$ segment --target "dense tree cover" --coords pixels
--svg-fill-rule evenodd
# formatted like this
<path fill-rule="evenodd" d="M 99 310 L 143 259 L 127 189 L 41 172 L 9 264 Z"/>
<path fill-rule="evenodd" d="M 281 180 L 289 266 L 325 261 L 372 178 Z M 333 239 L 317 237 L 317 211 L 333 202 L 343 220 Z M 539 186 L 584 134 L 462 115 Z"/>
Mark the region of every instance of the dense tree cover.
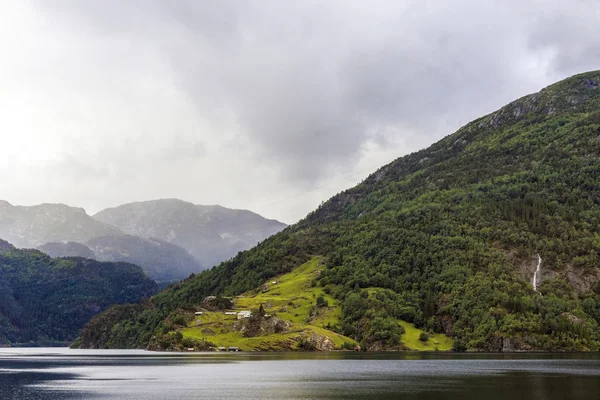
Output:
<path fill-rule="evenodd" d="M 79 331 L 90 319 L 93 315 L 114 304 L 137 302 L 156 293 L 157 288 L 155 283 L 144 275 L 140 267 L 131 264 L 102 262 L 80 258 L 53 259 L 38 250 L 18 250 L 0 240 L 0 344 L 49 344 L 72 341 L 79 335 Z"/>
<path fill-rule="evenodd" d="M 255 288 L 270 277 L 287 272 L 316 255 L 325 255 L 325 267 L 316 283 L 343 303 L 343 317 L 336 330 L 361 342 L 362 347 L 379 346 L 395 348 L 403 332 L 396 320 L 403 319 L 431 332 L 443 332 L 453 337 L 455 350 L 545 349 L 550 350 L 600 350 L 599 224 L 600 213 L 600 71 L 572 77 L 513 103 L 469 124 L 429 148 L 401 158 L 379 170 L 357 186 L 332 198 L 302 221 L 219 266 L 173 286 L 154 297 L 142 311 L 122 314 L 110 321 L 108 338 L 94 345 L 118 347 L 146 346 L 150 337 L 163 332 L 165 318 L 178 307 L 191 307 L 210 294 L 234 295 Z M 530 285 L 538 254 L 543 258 L 542 281 L 537 294 Z M 117 340 L 126 329 L 130 333 L 125 340 Z"/>

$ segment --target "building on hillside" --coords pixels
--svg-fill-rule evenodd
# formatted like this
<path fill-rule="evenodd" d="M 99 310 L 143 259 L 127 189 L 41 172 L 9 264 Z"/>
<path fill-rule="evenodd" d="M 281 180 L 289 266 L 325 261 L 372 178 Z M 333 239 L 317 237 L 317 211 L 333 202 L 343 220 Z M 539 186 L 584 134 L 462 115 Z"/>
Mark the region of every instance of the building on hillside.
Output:
<path fill-rule="evenodd" d="M 204 314 L 202 313 L 204 312 L 199 311 L 195 312 L 195 314 L 196 316 L 200 316 Z"/>
<path fill-rule="evenodd" d="M 237 313 L 237 317 L 238 321 L 240 319 L 249 318 L 251 315 L 251 311 L 241 311 Z"/>
<path fill-rule="evenodd" d="M 224 315 L 237 315 L 237 312 L 233 311 L 227 311 L 229 312 L 224 312 Z"/>

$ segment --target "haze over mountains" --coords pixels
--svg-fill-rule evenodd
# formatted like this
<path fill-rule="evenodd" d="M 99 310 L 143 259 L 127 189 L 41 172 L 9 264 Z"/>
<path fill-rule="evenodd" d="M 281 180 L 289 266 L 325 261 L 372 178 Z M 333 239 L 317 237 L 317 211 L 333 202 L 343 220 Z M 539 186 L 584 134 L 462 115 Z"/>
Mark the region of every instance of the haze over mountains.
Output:
<path fill-rule="evenodd" d="M 101 211 L 93 216 L 97 220 L 118 228 L 128 234 L 148 238 L 158 238 L 186 249 L 205 266 L 210 267 L 234 256 L 241 250 L 249 249 L 260 241 L 283 229 L 286 225 L 277 221 L 266 219 L 255 213 L 245 210 L 235 210 L 216 205 L 212 206 L 197 205 L 176 199 L 163 199 L 151 201 L 131 203 Z"/>
<path fill-rule="evenodd" d="M 209 267 L 233 256 L 238 252 L 249 248 L 270 235 L 283 229 L 286 225 L 244 210 L 233 210 L 218 206 L 199 206 L 173 199 L 128 204 L 115 208 L 104 210 L 92 217 L 82 209 L 60 204 L 44 204 L 33 206 L 14 206 L 6 201 L 0 201 L 0 237 L 20 248 L 38 248 L 55 257 L 66 256 L 78 256 L 92 258 L 102 261 L 125 261 L 140 265 L 151 278 L 161 281 L 180 279 Z"/>

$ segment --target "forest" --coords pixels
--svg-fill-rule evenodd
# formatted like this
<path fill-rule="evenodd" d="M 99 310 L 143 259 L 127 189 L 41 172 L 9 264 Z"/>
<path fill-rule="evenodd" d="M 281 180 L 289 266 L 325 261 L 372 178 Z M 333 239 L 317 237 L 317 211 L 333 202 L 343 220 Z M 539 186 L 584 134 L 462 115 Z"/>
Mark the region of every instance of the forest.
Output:
<path fill-rule="evenodd" d="M 17 249 L 0 239 L 0 345 L 51 345 L 68 344 L 78 337 L 80 329 L 97 313 L 114 304 L 134 303 L 151 296 L 157 292 L 156 283 L 147 277 L 139 266 L 121 262 L 116 263 L 104 262 L 81 258 L 52 258 L 37 250 Z"/>

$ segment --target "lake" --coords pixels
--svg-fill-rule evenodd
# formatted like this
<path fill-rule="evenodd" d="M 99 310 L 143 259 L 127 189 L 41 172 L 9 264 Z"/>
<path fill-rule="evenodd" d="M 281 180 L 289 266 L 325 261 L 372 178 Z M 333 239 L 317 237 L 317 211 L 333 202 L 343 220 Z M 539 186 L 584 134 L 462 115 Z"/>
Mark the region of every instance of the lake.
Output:
<path fill-rule="evenodd" d="M 157 353 L 142 351 L 103 351 L 36 348 L 24 349 L 0 348 L 0 400 L 114 399 L 336 399 L 514 399 L 600 399 L 600 354 L 474 354 L 428 353 Z"/>

